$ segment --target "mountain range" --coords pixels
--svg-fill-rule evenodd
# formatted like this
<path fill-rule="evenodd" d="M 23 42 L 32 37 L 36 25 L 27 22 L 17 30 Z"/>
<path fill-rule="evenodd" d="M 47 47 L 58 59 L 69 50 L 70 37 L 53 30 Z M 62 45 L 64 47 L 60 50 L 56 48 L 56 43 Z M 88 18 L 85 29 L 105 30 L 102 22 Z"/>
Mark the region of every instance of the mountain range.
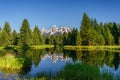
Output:
<path fill-rule="evenodd" d="M 58 28 L 56 25 L 54 25 L 49 29 L 42 28 L 41 33 L 43 35 L 48 35 L 46 36 L 55 35 L 60 35 L 64 33 L 65 31 L 66 33 L 71 32 L 71 29 L 70 28 L 66 26 Z"/>

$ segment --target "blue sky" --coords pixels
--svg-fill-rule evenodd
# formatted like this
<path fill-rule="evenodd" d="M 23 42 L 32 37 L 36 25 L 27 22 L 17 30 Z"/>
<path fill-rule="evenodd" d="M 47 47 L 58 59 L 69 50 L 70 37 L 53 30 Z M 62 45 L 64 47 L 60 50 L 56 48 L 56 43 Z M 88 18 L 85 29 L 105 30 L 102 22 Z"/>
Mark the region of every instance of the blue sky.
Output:
<path fill-rule="evenodd" d="M 4 26 L 4 22 L 7 21 L 9 22 L 12 28 L 13 29 L 17 29 L 15 30 L 19 31 L 21 24 L 24 18 L 28 19 L 29 22 L 32 29 L 35 25 L 39 26 L 40 29 L 44 27 L 45 28 L 49 28 L 53 25 L 55 24 L 59 27 L 64 26 L 68 26 L 72 28 L 75 27 L 80 27 L 80 22 L 82 18 L 83 13 L 86 12 L 91 18 L 95 18 L 99 21 L 97 22 L 113 22 L 120 23 L 120 0 L 0 0 L 0 26 L 2 27 Z"/>

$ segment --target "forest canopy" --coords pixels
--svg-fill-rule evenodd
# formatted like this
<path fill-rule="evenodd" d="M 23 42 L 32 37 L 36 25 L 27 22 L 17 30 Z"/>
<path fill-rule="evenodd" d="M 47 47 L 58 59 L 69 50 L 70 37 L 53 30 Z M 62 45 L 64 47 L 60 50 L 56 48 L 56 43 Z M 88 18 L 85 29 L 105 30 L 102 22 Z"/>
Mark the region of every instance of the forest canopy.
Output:
<path fill-rule="evenodd" d="M 64 33 L 61 35 L 53 35 L 49 36 L 41 35 L 41 32 L 38 26 L 35 25 L 34 29 L 32 30 L 30 27 L 29 23 L 27 19 L 24 19 L 21 25 L 19 32 L 15 31 L 17 30 L 10 31 L 12 30 L 10 25 L 9 22 L 5 22 L 4 27 L 2 28 L 0 28 L 0 46 L 16 45 L 21 46 L 25 46 L 38 45 L 47 44 L 61 46 L 67 45 L 71 45 L 84 46 L 82 45 L 89 46 L 93 46 L 116 45 L 120 45 L 120 25 L 114 22 L 104 23 L 100 22 L 99 24 L 97 21 L 97 19 L 91 19 L 85 12 L 82 17 L 81 26 L 80 24 L 80 29 L 76 28 L 73 28 L 71 32 L 65 33 Z"/>

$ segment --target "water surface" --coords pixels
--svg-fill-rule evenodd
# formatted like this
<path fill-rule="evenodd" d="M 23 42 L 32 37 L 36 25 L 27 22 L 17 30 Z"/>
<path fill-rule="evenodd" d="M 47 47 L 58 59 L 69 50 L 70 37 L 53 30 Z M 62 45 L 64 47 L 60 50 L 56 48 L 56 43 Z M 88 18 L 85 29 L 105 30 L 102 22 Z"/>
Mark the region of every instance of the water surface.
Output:
<path fill-rule="evenodd" d="M 8 68 L 4 67 L 5 68 L 0 67 L 0 79 L 8 80 L 9 79 L 13 79 L 11 80 L 26 78 L 31 77 L 35 77 L 42 73 L 46 74 L 47 75 L 52 74 L 50 75 L 54 76 L 66 66 L 66 64 L 72 64 L 77 62 L 81 62 L 87 64 L 91 64 L 95 65 L 100 68 L 99 69 L 101 74 L 104 72 L 112 74 L 114 77 L 118 77 L 120 80 L 120 54 L 119 52 L 103 51 L 95 50 L 97 51 L 89 51 L 83 50 L 85 51 L 77 50 L 57 50 L 57 51 L 53 49 L 49 49 L 37 50 L 29 49 L 31 50 L 25 50 L 27 51 L 21 50 L 15 51 L 9 50 L 5 51 L 0 51 L 0 59 L 4 58 L 6 55 L 11 54 L 12 54 L 17 62 L 19 62 L 19 65 L 22 65 L 23 67 L 19 69 L 20 68 L 14 69 L 7 67 Z M 20 63 L 19 57 L 23 59 L 24 60 L 23 64 L 22 62 Z M 8 63 L 10 61 L 9 59 Z M 2 65 L 1 63 L 0 65 Z"/>

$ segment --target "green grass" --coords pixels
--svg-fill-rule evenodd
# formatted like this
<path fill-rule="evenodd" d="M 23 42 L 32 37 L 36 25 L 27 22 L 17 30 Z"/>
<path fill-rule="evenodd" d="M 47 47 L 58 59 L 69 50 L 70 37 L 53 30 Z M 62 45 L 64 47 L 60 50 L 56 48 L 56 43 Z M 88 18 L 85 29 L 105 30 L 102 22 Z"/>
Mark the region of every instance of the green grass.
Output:
<path fill-rule="evenodd" d="M 30 78 L 27 80 L 47 80 L 45 77 L 40 77 L 42 78 Z M 49 80 L 51 79 L 47 79 Z M 26 79 L 25 78 L 25 80 L 26 80 Z"/>
<path fill-rule="evenodd" d="M 12 45 L 4 46 L 0 46 L 0 50 L 2 51 L 3 50 L 22 50 L 26 49 L 24 50 L 33 49 L 41 49 L 50 48 L 54 48 L 54 45 L 49 45 L 43 44 L 45 45 L 38 45 L 26 46 L 22 46 Z"/>
<path fill-rule="evenodd" d="M 27 47 L 34 49 L 40 49 L 49 48 L 53 48 L 55 46 L 53 45 L 49 45 L 43 44 L 45 45 L 36 45 L 26 46 L 22 46 L 12 45 L 4 46 L 0 46 L 0 50 L 7 49 L 11 50 L 10 49 L 16 50 L 25 48 L 29 48 Z"/>
<path fill-rule="evenodd" d="M 0 46 L 0 50 L 3 50 L 5 48 L 2 46 Z"/>
<path fill-rule="evenodd" d="M 76 64 L 69 64 L 65 67 L 66 68 L 62 70 L 58 75 L 61 79 L 66 80 L 98 80 L 99 78 L 99 69 L 95 66 L 83 64 L 78 63 Z"/>
<path fill-rule="evenodd" d="M 114 78 L 113 74 L 109 73 L 103 72 L 101 76 L 100 71 L 98 67 L 94 65 L 90 65 L 77 63 L 75 64 L 68 64 L 58 75 L 59 79 L 66 80 L 120 80 L 118 78 Z"/>
<path fill-rule="evenodd" d="M 119 51 L 120 50 L 120 46 L 64 46 L 64 49 L 71 50 L 115 50 Z"/>
<path fill-rule="evenodd" d="M 81 63 L 77 63 L 75 64 L 70 64 L 66 65 L 66 66 L 63 70 L 58 73 L 56 77 L 47 76 L 43 74 L 38 75 L 38 77 L 34 78 L 29 78 L 29 80 L 118 80 L 120 79 L 116 79 L 113 77 L 114 76 L 108 73 L 104 73 L 101 75 L 98 67 L 94 65 L 89 65 Z"/>
<path fill-rule="evenodd" d="M 49 48 L 53 48 L 55 46 L 53 45 L 32 45 L 34 46 L 29 46 L 33 49 L 40 49 Z"/>
<path fill-rule="evenodd" d="M 24 58 L 17 58 L 12 54 L 8 54 L 10 53 L 6 54 L 5 56 L 1 56 L 0 59 L 0 68 L 9 69 L 18 70 L 22 68 L 23 66 L 23 64 L 25 60 Z"/>
<path fill-rule="evenodd" d="M 120 46 L 64 46 L 64 49 L 71 50 L 108 50 L 115 51 L 113 50 L 120 52 L 119 49 L 120 51 Z M 49 45 L 43 44 L 45 45 L 33 45 L 29 46 L 30 48 L 35 49 L 41 49 L 48 48 L 52 48 L 55 46 L 53 45 Z M 0 46 L 0 50 L 7 49 L 12 49 L 16 50 L 19 49 L 23 49 L 21 48 L 23 47 L 14 45 L 10 45 L 6 47 L 4 46 Z"/>

